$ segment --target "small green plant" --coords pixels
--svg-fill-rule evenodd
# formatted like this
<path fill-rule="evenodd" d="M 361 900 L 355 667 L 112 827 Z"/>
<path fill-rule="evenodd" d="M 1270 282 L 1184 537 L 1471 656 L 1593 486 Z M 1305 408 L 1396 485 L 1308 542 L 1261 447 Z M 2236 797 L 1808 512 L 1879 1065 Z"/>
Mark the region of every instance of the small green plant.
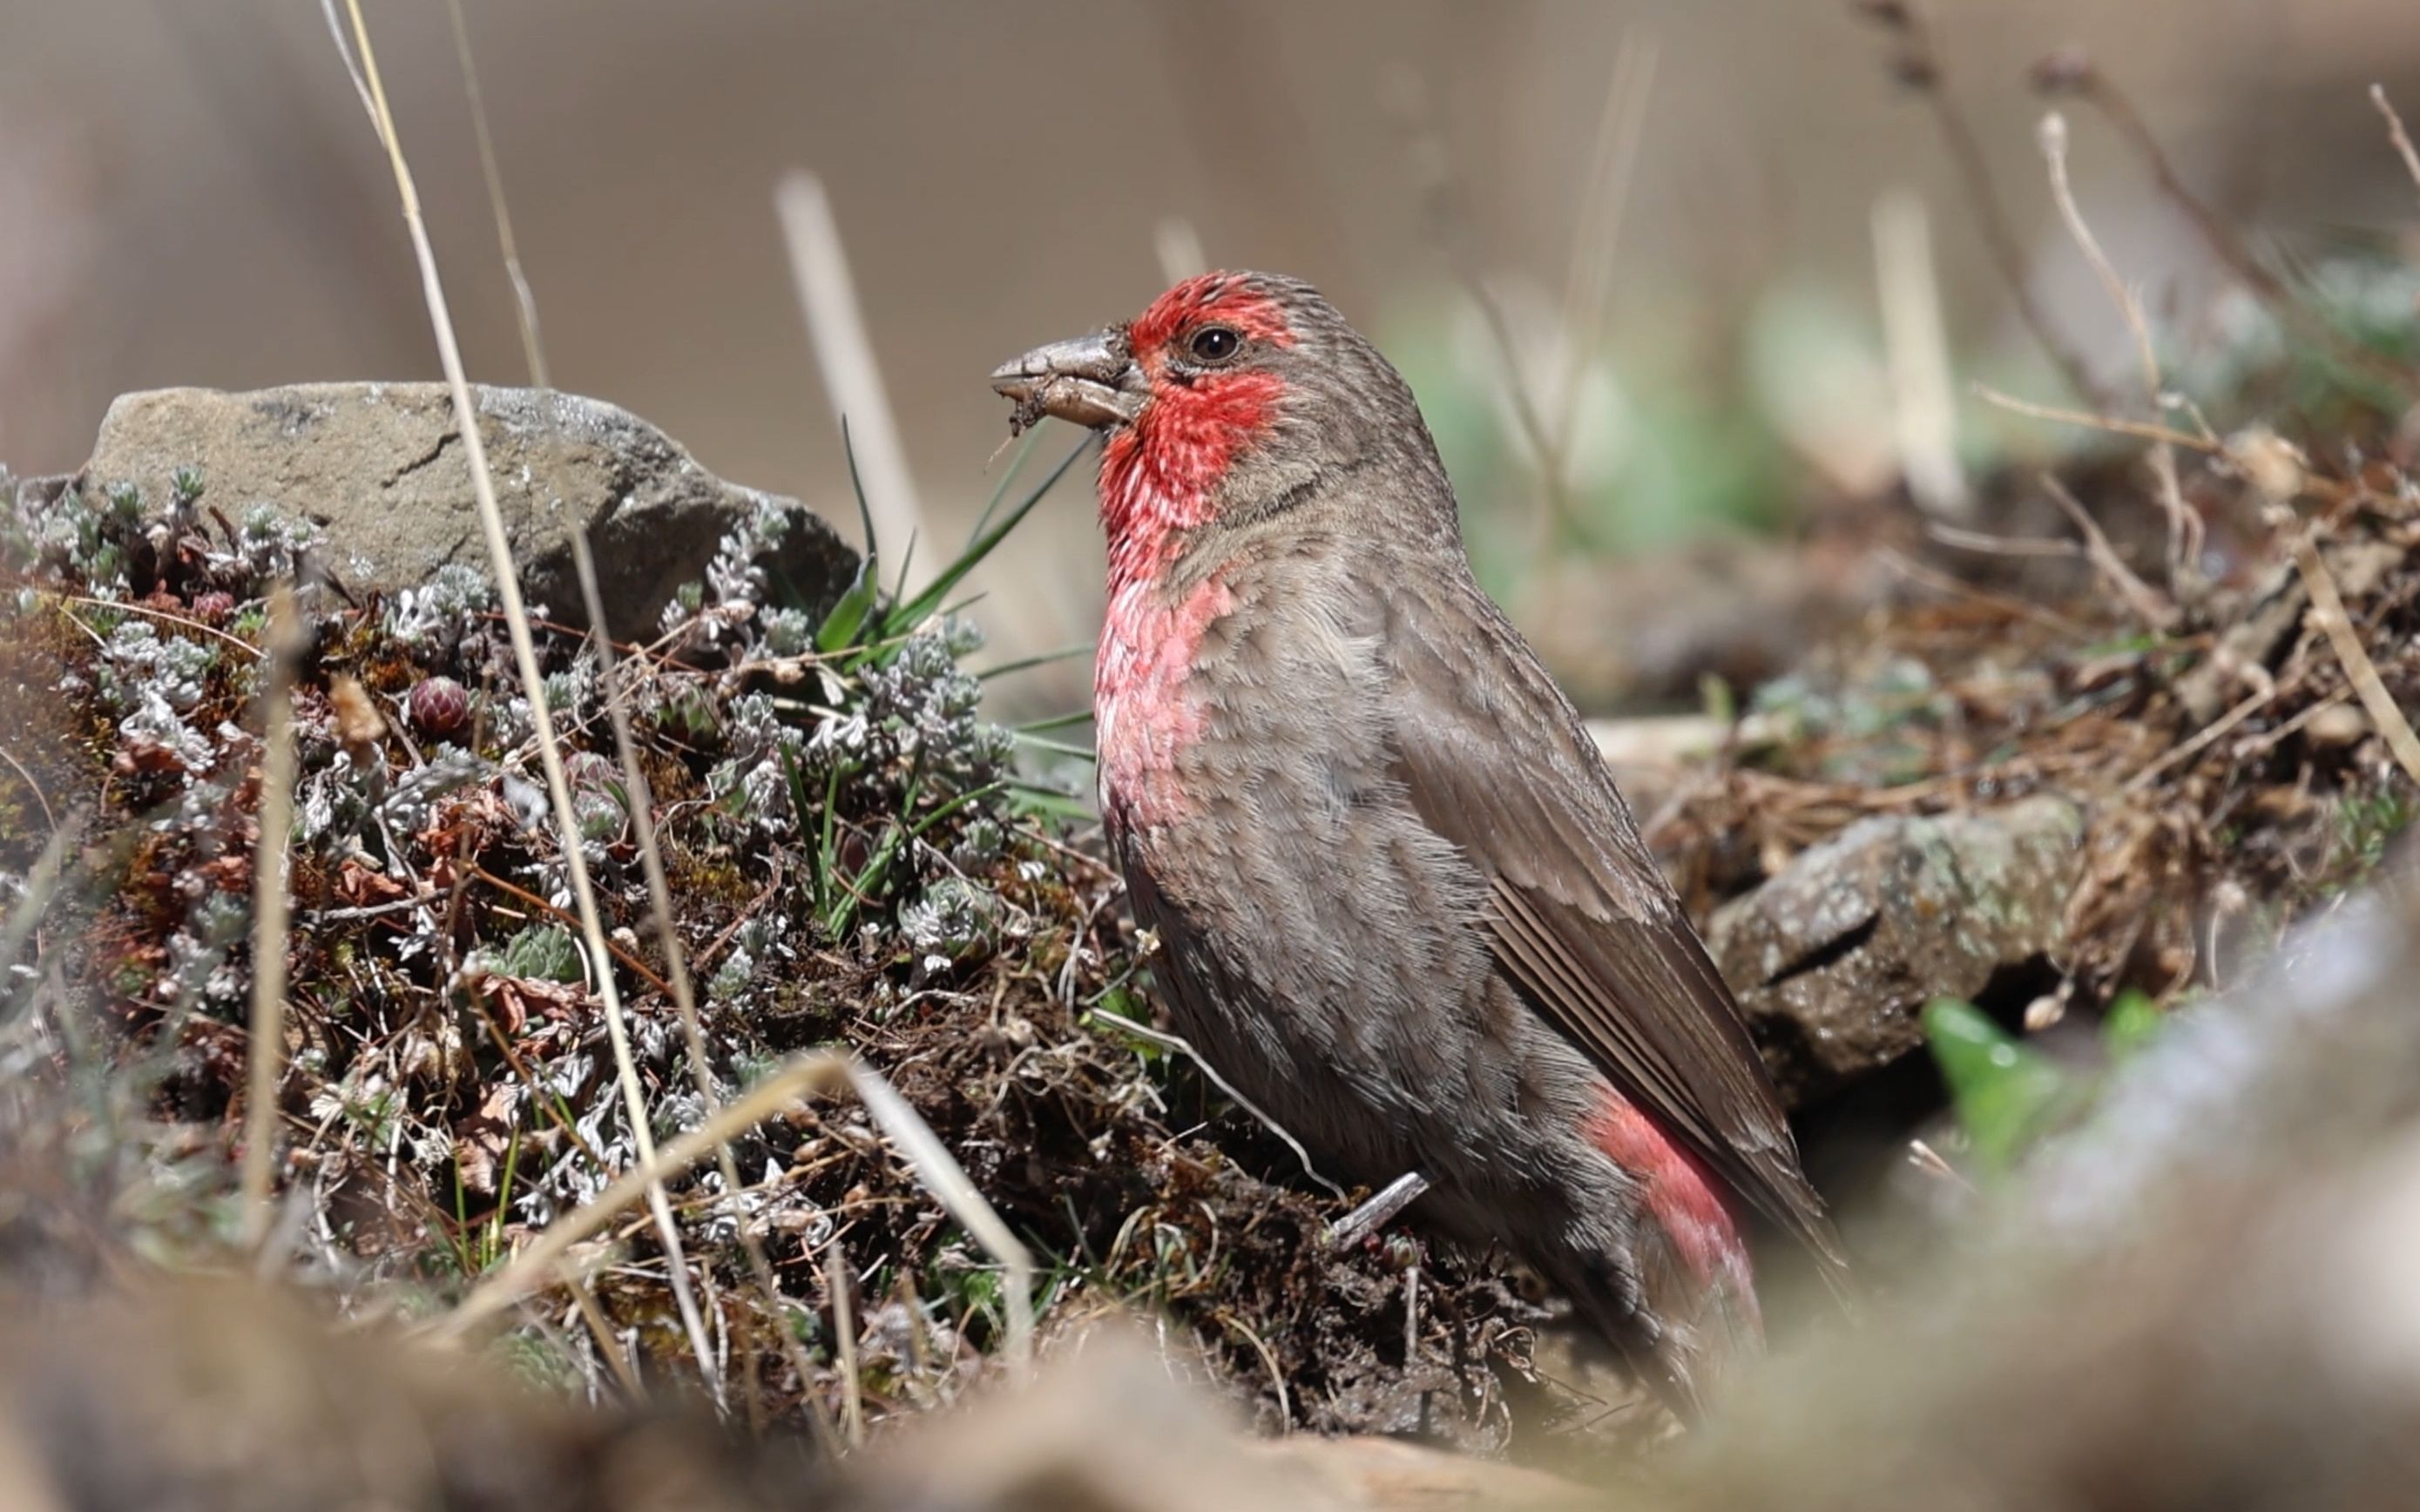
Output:
<path fill-rule="evenodd" d="M 1921 1015 L 1928 1046 L 1947 1083 L 1959 1125 L 1982 1169 L 1994 1175 L 2011 1169 L 2051 1134 L 2078 1119 L 2097 1098 L 2105 1073 L 2068 1069 L 2023 1042 L 1969 1002 L 1945 997 L 1929 1002 Z M 2110 1065 L 2119 1064 L 2139 1053 L 2161 1034 L 2172 1014 L 2138 990 L 2128 989 L 2112 1000 L 2102 1020 L 2101 1041 Z"/>

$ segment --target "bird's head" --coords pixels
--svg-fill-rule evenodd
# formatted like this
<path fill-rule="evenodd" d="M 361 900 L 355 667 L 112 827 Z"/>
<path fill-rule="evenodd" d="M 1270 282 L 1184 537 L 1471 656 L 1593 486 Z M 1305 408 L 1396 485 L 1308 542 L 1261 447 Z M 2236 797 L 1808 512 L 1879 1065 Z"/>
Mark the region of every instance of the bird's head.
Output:
<path fill-rule="evenodd" d="M 1101 490 L 1104 519 L 1114 540 L 1136 529 L 1188 530 L 1214 520 L 1241 521 L 1287 508 L 1336 473 L 1393 451 L 1434 463 L 1434 452 L 1409 390 L 1394 370 L 1311 285 L 1279 275 L 1216 271 L 1178 283 L 1129 323 L 1037 348 L 994 371 L 993 387 L 1016 402 L 1021 423 L 1051 415 L 1106 432 Z"/>

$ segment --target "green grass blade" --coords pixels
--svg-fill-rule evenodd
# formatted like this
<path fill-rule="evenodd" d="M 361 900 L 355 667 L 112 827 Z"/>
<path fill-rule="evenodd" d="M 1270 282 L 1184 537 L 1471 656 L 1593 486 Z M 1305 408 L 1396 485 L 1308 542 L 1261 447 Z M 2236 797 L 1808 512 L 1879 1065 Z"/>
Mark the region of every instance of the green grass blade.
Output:
<path fill-rule="evenodd" d="M 897 634 L 927 620 L 971 570 L 981 563 L 1049 492 L 1079 458 L 1094 446 L 1096 439 L 1089 436 L 1069 452 L 1048 475 L 1002 517 L 971 540 L 956 559 L 911 601 L 896 605 L 882 620 L 882 634 Z"/>
<path fill-rule="evenodd" d="M 1021 744 L 1045 752 L 1079 760 L 1089 763 L 1096 760 L 1096 753 L 1090 748 L 1019 731 L 1010 731 L 1011 734 Z"/>
<path fill-rule="evenodd" d="M 1022 733 L 1042 733 L 1080 726 L 1091 722 L 1094 717 L 1091 709 L 1087 708 L 1020 724 L 1015 727 L 1016 732 Z"/>
<path fill-rule="evenodd" d="M 970 545 L 982 535 L 1009 487 L 1027 461 L 1042 432 L 1037 426 L 1025 431 L 1013 455 L 1009 466 L 996 485 L 969 536 Z"/>
<path fill-rule="evenodd" d="M 1087 641 L 1070 645 L 1049 652 L 1016 659 L 972 674 L 980 682 L 987 682 L 993 679 L 1078 657 L 1092 656 L 1095 650 L 1096 642 Z"/>

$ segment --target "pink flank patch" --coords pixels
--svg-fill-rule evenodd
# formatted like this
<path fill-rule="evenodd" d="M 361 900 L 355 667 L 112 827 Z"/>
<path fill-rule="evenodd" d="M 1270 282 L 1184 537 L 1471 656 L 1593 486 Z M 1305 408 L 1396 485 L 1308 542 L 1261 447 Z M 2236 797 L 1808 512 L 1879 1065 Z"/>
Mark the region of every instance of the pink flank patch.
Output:
<path fill-rule="evenodd" d="M 1602 1108 L 1585 1131 L 1592 1143 L 1641 1184 L 1648 1211 L 1665 1231 L 1681 1259 L 1703 1287 L 1729 1286 L 1751 1324 L 1756 1321 L 1757 1308 L 1750 1257 L 1727 1207 L 1717 1181 L 1694 1155 L 1665 1134 L 1651 1118 L 1609 1087 L 1604 1088 Z"/>

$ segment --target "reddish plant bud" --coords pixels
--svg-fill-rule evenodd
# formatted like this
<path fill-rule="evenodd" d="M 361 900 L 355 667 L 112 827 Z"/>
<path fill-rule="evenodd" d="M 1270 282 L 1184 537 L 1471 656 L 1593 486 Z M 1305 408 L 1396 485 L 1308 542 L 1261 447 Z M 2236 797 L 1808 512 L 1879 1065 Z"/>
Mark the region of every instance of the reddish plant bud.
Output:
<path fill-rule="evenodd" d="M 211 625 L 223 625 L 233 613 L 237 603 L 229 593 L 212 590 L 200 593 L 193 598 L 190 608 L 194 616 Z"/>
<path fill-rule="evenodd" d="M 448 736 L 460 732 L 470 720 L 471 697 L 462 685 L 449 677 L 434 676 L 416 684 L 408 698 L 408 711 L 413 726 L 433 738 Z"/>

